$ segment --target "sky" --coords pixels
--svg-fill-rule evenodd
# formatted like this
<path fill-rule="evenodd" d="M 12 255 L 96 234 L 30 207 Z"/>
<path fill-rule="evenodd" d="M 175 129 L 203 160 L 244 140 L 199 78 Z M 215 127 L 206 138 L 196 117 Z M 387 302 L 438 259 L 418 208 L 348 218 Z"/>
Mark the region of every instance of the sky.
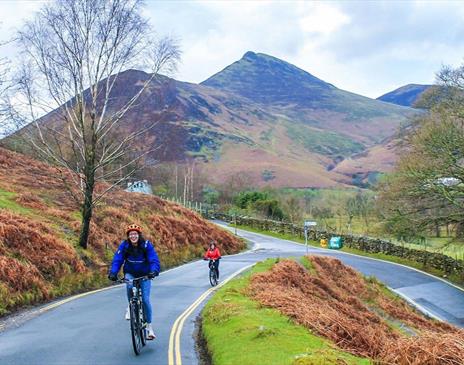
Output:
<path fill-rule="evenodd" d="M 426 84 L 434 82 L 436 72 L 444 65 L 459 66 L 464 62 L 464 2 L 458 1 L 286 1 L 184 1 L 147 0 L 144 12 L 159 35 L 169 35 L 178 40 L 182 53 L 182 61 L 173 77 L 179 80 L 198 83 L 206 79 L 242 57 L 248 51 L 268 54 L 294 64 L 315 76 L 342 89 L 375 98 L 400 86 L 411 83 Z M 17 28 L 42 5 L 43 1 L 20 1 L 0 0 L 0 41 L 12 36 Z M 1 55 L 11 56 L 15 53 L 13 44 L 1 48 Z"/>

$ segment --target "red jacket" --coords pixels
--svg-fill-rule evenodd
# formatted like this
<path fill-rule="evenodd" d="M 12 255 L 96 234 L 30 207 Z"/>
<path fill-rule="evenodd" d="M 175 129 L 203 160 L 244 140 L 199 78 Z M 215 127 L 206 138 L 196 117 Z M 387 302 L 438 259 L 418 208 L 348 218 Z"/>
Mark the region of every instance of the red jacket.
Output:
<path fill-rule="evenodd" d="M 205 254 L 204 257 L 206 259 L 211 259 L 216 260 L 221 257 L 221 255 L 219 250 L 216 246 L 213 250 L 208 249 Z"/>

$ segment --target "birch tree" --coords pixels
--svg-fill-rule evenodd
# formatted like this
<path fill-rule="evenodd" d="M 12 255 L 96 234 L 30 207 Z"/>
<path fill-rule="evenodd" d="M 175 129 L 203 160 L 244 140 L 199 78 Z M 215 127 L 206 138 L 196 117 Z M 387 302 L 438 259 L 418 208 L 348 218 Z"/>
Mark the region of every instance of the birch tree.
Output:
<path fill-rule="evenodd" d="M 32 20 L 27 22 L 18 35 L 18 44 L 22 51 L 21 56 L 23 60 L 10 106 L 10 118 L 16 121 L 37 151 L 55 165 L 73 171 L 70 191 L 81 208 L 82 222 L 79 244 L 86 249 L 93 209 L 106 193 L 134 173 L 133 163 L 141 160 L 151 149 L 140 151 L 132 148 L 134 141 L 154 126 L 155 120 L 126 133 L 118 133 L 121 123 L 130 110 L 134 109 L 144 92 L 160 78 L 159 73 L 173 72 L 180 57 L 179 49 L 171 38 L 157 38 L 147 20 L 141 14 L 142 0 L 59 0 L 45 4 Z M 147 72 L 146 76 L 136 87 L 123 103 L 117 103 L 114 92 L 123 71 L 141 67 Z M 96 193 L 95 186 L 98 181 L 112 182 L 102 192 Z M 45 114 L 47 122 L 42 121 Z"/>

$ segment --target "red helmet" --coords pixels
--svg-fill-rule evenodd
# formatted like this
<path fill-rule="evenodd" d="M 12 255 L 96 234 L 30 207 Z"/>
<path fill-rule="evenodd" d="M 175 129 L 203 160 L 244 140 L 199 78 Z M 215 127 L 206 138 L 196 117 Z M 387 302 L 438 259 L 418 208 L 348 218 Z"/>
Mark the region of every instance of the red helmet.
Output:
<path fill-rule="evenodd" d="M 126 227 L 126 235 L 128 235 L 130 231 L 137 231 L 140 235 L 142 232 L 142 230 L 140 226 L 136 224 L 131 224 Z"/>

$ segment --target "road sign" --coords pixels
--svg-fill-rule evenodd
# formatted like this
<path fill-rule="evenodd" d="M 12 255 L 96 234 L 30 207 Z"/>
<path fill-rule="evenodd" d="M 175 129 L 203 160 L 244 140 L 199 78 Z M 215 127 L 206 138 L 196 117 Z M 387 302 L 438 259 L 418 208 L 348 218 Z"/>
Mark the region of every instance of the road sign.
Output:
<path fill-rule="evenodd" d="M 308 231 L 309 227 L 314 226 L 315 226 L 318 224 L 314 221 L 305 221 L 304 224 L 304 233 L 305 237 L 306 253 L 308 253 Z"/>

